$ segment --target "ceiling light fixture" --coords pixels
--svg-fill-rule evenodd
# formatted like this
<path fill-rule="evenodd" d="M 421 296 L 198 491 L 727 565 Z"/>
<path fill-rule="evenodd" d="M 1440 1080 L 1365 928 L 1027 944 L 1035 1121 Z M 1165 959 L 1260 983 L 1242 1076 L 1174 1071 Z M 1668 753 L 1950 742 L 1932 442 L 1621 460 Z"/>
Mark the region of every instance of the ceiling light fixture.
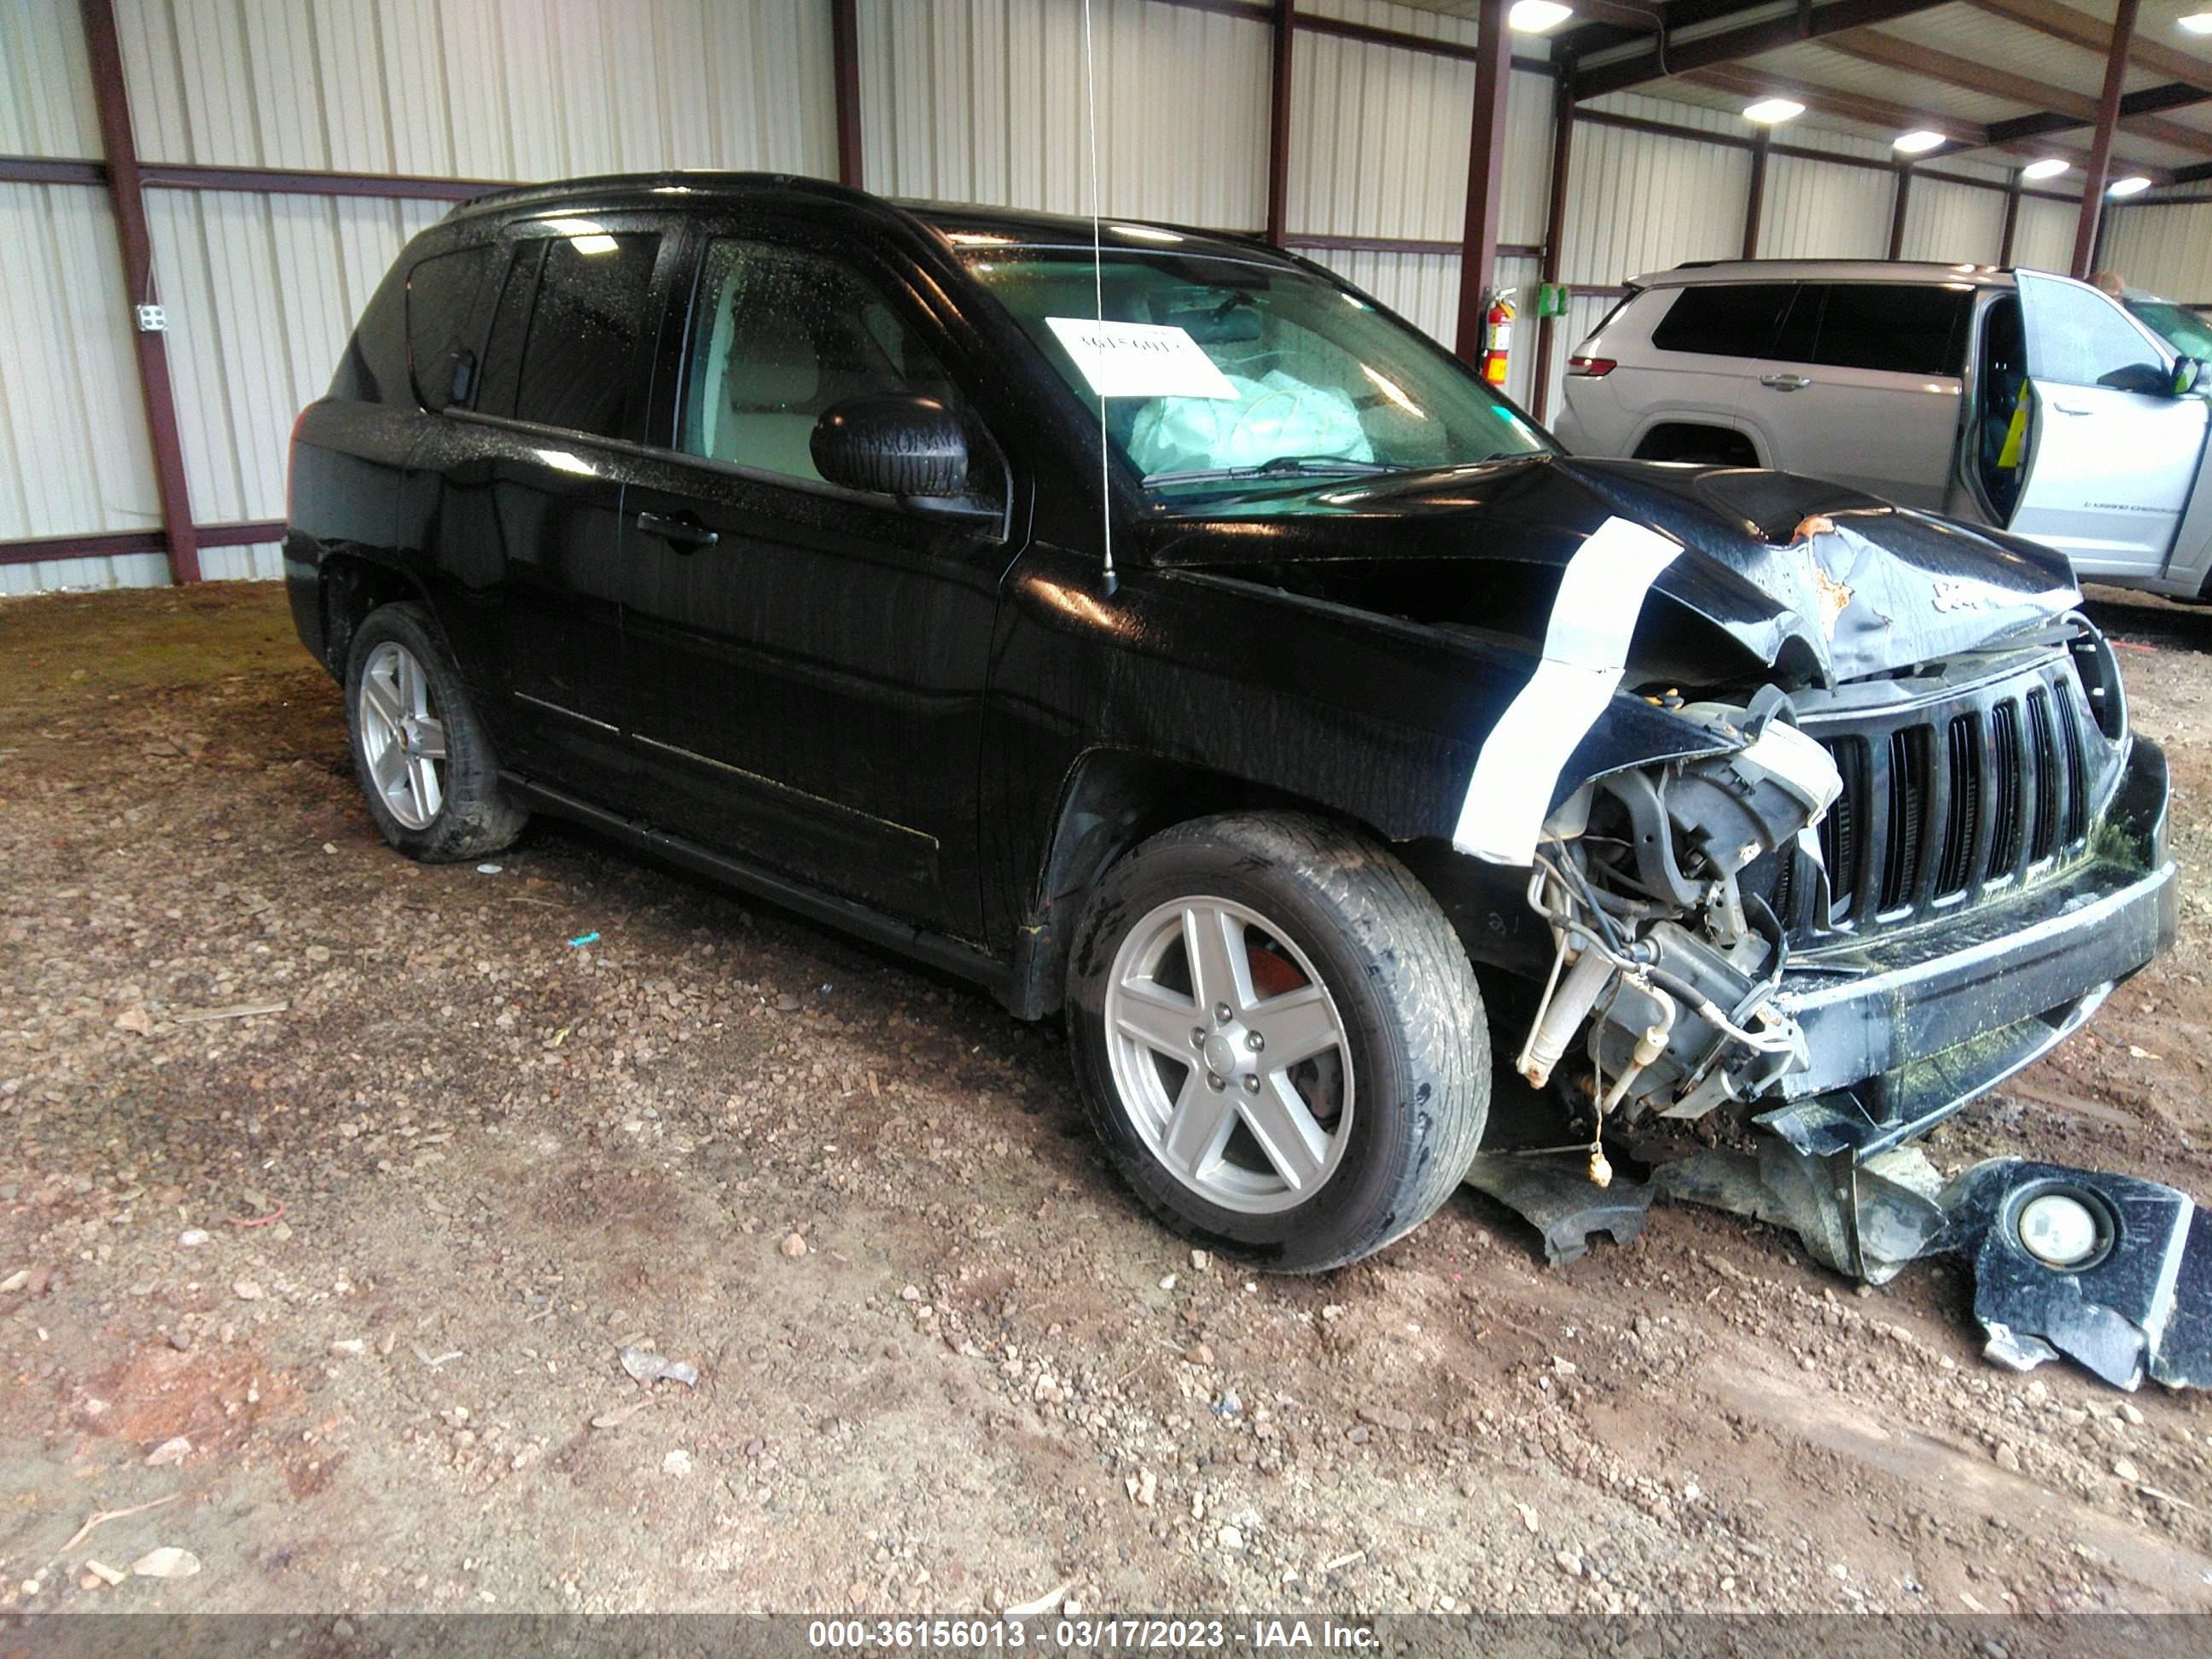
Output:
<path fill-rule="evenodd" d="M 2194 13 L 2178 19 L 2178 26 L 2185 32 L 2198 35 L 2212 34 L 2212 11 Z"/>
<path fill-rule="evenodd" d="M 2021 168 L 2021 177 L 2033 181 L 2054 178 L 2068 171 L 2069 165 L 2066 161 L 2057 158 L 2047 158 L 2033 162 Z"/>
<path fill-rule="evenodd" d="M 1921 154 L 1938 148 L 1948 141 L 1944 134 L 1927 130 L 1916 130 L 1900 135 L 1893 141 L 1893 149 L 1907 154 Z"/>
<path fill-rule="evenodd" d="M 1509 11 L 1509 28 L 1520 33 L 1540 33 L 1551 30 L 1573 15 L 1572 8 L 1556 0 L 1516 0 Z"/>
<path fill-rule="evenodd" d="M 1746 119 L 1762 125 L 1774 125 L 1796 118 L 1806 112 L 1802 104 L 1784 97 L 1770 97 L 1757 101 L 1746 107 L 1742 113 Z"/>
<path fill-rule="evenodd" d="M 2107 188 L 2106 194 L 2111 197 L 2118 198 L 2132 197 L 2151 187 L 2152 180 L 2144 176 L 2134 175 L 2114 181 Z"/>

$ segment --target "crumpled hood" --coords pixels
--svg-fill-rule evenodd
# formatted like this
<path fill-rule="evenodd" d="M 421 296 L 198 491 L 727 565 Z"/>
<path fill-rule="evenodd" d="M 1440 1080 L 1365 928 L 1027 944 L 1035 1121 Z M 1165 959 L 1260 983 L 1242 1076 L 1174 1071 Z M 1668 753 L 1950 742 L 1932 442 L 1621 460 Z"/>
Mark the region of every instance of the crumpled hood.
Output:
<path fill-rule="evenodd" d="M 1970 650 L 2063 613 L 2080 602 L 2066 559 L 2022 540 L 1899 507 L 1846 487 L 1784 472 L 1547 456 L 1372 479 L 1335 480 L 1158 520 L 1147 533 L 1147 556 L 1160 568 L 1277 567 L 1266 579 L 1325 598 L 1479 633 L 1540 642 L 1559 571 L 1592 532 L 1615 515 L 1677 539 L 1686 550 L 1653 584 L 1630 659 L 1670 674 L 1710 662 L 1715 629 L 1763 667 L 1832 684 Z"/>

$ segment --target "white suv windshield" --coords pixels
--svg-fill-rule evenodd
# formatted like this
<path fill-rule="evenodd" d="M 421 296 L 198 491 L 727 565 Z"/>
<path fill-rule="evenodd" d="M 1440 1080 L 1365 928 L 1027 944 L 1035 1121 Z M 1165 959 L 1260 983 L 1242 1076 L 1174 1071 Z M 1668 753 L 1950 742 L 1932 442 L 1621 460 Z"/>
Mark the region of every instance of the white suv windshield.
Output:
<path fill-rule="evenodd" d="M 1007 246 L 965 249 L 969 270 L 1004 304 L 1070 386 L 1089 403 L 1105 382 L 1106 425 L 1114 445 L 1153 491 L 1197 491 L 1274 477 L 1342 476 L 1433 468 L 1552 453 L 1550 440 L 1478 377 L 1431 342 L 1348 291 L 1279 264 L 1222 256 L 1109 248 L 1096 270 L 1089 250 Z M 1115 391 L 1106 369 L 1078 364 L 1063 337 L 1099 314 L 1109 323 L 1145 325 L 1129 338 L 1178 360 L 1181 368 L 1164 371 L 1158 392 Z"/>

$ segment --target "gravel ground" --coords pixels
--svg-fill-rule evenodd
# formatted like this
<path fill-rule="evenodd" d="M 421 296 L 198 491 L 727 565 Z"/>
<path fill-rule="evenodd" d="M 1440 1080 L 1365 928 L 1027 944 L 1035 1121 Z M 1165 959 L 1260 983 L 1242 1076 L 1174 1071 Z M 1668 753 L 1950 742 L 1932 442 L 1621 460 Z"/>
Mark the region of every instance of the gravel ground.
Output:
<path fill-rule="evenodd" d="M 272 586 L 11 600 L 0 616 L 0 1610 L 990 1610 L 1057 1593 L 1088 1608 L 2050 1611 L 2212 1608 L 2212 1410 L 2193 1395 L 2121 1395 L 2059 1365 L 2022 1378 L 1982 1362 L 1959 1270 L 1924 1262 L 1874 1294 L 1821 1272 L 1787 1236 L 1695 1210 L 1656 1212 L 1643 1240 L 1552 1272 L 1516 1218 L 1468 1192 L 1384 1258 L 1321 1279 L 1252 1279 L 1193 1254 L 1142 1216 L 1107 1174 L 1073 1104 L 1058 1033 L 1014 1023 L 981 996 L 544 823 L 490 870 L 413 867 L 379 842 L 356 797 L 336 690 L 300 652 Z M 1937 1133 L 1938 1164 L 2026 1151 L 2212 1189 L 2204 1082 L 2208 901 L 2193 885 L 2204 854 L 2212 615 L 2103 595 L 2099 617 L 2123 641 L 2138 726 L 2174 744 L 2185 939 L 2065 1049 Z M 696 1386 L 627 1376 L 627 1349 L 696 1365 Z M 105 1580 L 164 1547 L 189 1553 L 197 1573 Z"/>

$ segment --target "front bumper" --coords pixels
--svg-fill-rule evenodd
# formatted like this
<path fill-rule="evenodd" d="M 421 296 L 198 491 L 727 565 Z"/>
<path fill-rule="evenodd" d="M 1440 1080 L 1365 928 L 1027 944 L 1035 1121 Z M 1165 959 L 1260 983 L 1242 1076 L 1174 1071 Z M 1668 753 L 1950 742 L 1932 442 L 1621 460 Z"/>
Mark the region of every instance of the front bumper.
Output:
<path fill-rule="evenodd" d="M 2088 1018 L 2112 988 L 2172 944 L 2178 927 L 2178 896 L 2166 839 L 2169 786 L 2164 754 L 2154 743 L 2136 738 L 2113 798 L 2091 836 L 2091 854 L 2069 872 L 2021 893 L 1856 948 L 1826 952 L 1787 973 L 1775 1004 L 1801 1024 L 1811 1064 L 1785 1079 L 1756 1119 L 1802 1153 L 1824 1158 L 1847 1152 L 1858 1163 L 1923 1133 L 2047 1052 Z"/>

